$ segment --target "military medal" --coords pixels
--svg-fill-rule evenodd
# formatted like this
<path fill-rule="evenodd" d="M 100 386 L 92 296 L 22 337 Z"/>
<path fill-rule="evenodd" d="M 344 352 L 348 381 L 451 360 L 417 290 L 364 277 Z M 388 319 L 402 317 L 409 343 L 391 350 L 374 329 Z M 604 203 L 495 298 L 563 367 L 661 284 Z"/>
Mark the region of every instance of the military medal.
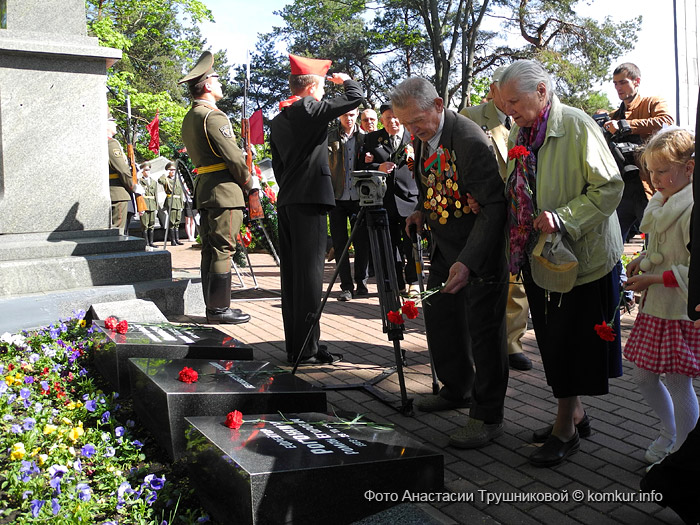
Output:
<path fill-rule="evenodd" d="M 437 220 L 440 224 L 446 224 L 451 216 L 459 218 L 470 211 L 459 192 L 458 176 L 456 164 L 456 154 L 441 146 L 423 163 L 423 172 L 421 176 L 421 181 L 426 188 L 426 198 L 423 204 L 424 209 L 429 212 L 429 218 L 433 221 Z"/>

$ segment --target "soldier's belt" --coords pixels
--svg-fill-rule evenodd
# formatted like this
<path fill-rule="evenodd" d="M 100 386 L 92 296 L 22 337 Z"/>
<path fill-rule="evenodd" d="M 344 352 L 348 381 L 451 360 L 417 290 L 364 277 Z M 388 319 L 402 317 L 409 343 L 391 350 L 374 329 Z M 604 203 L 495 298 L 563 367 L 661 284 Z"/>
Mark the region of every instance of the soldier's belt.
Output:
<path fill-rule="evenodd" d="M 224 163 L 220 163 L 218 164 L 206 166 L 202 166 L 197 168 L 197 172 L 198 174 L 202 174 L 209 173 L 217 171 L 226 170 L 228 166 Z"/>
<path fill-rule="evenodd" d="M 117 179 L 119 178 L 119 174 L 115 173 L 110 173 L 109 175 L 109 179 Z"/>

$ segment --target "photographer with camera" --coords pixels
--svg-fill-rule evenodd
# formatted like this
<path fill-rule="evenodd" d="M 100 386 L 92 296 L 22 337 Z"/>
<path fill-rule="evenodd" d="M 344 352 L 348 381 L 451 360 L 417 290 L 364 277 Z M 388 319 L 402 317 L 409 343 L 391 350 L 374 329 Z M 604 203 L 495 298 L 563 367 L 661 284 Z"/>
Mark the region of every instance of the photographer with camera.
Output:
<path fill-rule="evenodd" d="M 613 71 L 613 82 L 621 102 L 620 108 L 609 114 L 609 121 L 599 121 L 605 132 L 606 138 L 621 171 L 625 185 L 624 192 L 617 213 L 624 242 L 626 242 L 631 229 L 640 222 L 646 205 L 654 190 L 646 173 L 640 172 L 635 156 L 636 146 L 641 144 L 665 125 L 672 125 L 674 120 L 669 111 L 667 102 L 663 98 L 654 96 L 642 97 L 638 92 L 641 81 L 640 69 L 633 63 L 623 63 Z"/>

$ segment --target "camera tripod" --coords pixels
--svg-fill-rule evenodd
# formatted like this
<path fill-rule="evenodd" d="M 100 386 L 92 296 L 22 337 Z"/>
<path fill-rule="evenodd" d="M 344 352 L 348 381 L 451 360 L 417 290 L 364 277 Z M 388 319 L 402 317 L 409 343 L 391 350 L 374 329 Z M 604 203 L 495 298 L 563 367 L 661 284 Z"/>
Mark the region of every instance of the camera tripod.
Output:
<path fill-rule="evenodd" d="M 370 381 L 355 384 L 327 385 L 322 388 L 326 390 L 360 389 L 387 405 L 393 406 L 374 386 L 393 374 L 398 373 L 401 396 L 401 405 L 398 409 L 401 414 L 413 415 L 413 400 L 407 397 L 403 368 L 405 364 L 405 353 L 400 346 L 400 342 L 403 338 L 403 326 L 389 322 L 387 316 L 390 311 L 397 311 L 401 306 L 397 281 L 396 270 L 389 231 L 389 222 L 386 210 L 380 205 L 364 206 L 361 200 L 361 206 L 349 238 L 338 261 L 335 271 L 318 309 L 315 313 L 309 313 L 308 320 L 313 322 L 308 333 L 291 374 L 296 372 L 303 352 L 314 332 L 340 270 L 340 263 L 348 257 L 349 249 L 358 228 L 365 221 L 368 231 L 371 253 L 373 258 L 382 320 L 383 332 L 387 334 L 388 340 L 393 342 L 394 354 L 396 366 L 388 369 Z"/>

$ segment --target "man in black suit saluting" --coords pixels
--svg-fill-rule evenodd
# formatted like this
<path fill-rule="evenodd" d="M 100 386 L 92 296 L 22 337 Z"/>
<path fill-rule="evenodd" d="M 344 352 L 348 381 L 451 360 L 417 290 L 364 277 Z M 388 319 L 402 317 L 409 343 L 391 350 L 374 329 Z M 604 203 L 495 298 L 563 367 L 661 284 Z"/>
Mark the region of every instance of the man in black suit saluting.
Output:
<path fill-rule="evenodd" d="M 334 119 L 360 105 L 362 98 L 362 88 L 345 73 L 335 73 L 327 79 L 334 83 L 343 85 L 345 94 L 326 101 L 322 100 L 326 77 L 332 61 L 311 59 L 290 54 L 291 73 L 289 81 L 292 97 L 280 103 L 280 113 L 270 122 L 270 138 L 273 168 L 279 187 L 277 202 L 279 227 L 282 309 L 287 357 L 293 363 L 301 352 L 302 363 L 333 363 L 342 357 L 329 353 L 323 345 L 319 345 L 320 327 L 316 325 L 314 334 L 305 348 L 301 347 L 313 321 L 307 321 L 307 314 L 316 312 L 320 303 L 323 283 L 323 271 L 327 234 L 326 212 L 336 204 L 330 177 L 327 140 L 328 124 Z"/>
<path fill-rule="evenodd" d="M 467 424 L 450 437 L 450 445 L 462 448 L 475 448 L 485 445 L 503 433 L 504 400 L 508 381 L 508 364 L 506 348 L 505 313 L 507 294 L 507 277 L 504 246 L 505 238 L 506 203 L 497 164 L 488 139 L 479 126 L 465 117 L 445 108 L 433 85 L 425 79 L 414 77 L 401 82 L 390 94 L 394 113 L 413 136 L 415 155 L 414 172 L 420 193 L 416 210 L 406 219 L 407 227 L 413 224 L 420 230 L 426 222 L 432 230 L 431 263 L 428 288 L 442 287 L 442 292 L 431 296 L 424 304 L 426 330 L 437 375 L 443 385 L 439 394 L 422 399 L 416 404 L 422 411 L 438 411 L 470 406 L 470 416 Z M 487 201 L 478 214 L 470 213 L 466 194 L 472 194 L 479 203 Z"/>
<path fill-rule="evenodd" d="M 365 140 L 364 151 L 365 169 L 376 170 L 386 173 L 387 189 L 383 203 L 389 217 L 391 242 L 396 261 L 397 284 L 402 291 L 407 283 L 411 293 L 419 293 L 415 263 L 413 256 L 411 239 L 405 232 L 405 220 L 415 209 L 419 192 L 411 168 L 414 155 L 410 133 L 401 125 L 390 104 L 383 104 L 380 108 L 380 119 L 383 125 L 383 129 L 368 134 Z M 404 281 L 404 256 L 406 260 Z"/>

